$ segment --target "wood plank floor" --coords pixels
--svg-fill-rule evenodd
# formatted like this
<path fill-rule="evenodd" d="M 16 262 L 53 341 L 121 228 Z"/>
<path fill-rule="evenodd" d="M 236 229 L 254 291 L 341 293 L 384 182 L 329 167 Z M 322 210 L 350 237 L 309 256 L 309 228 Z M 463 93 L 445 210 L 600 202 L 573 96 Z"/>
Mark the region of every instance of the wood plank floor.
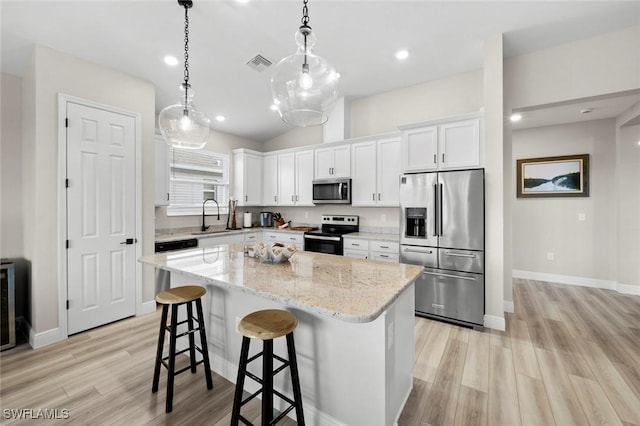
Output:
<path fill-rule="evenodd" d="M 514 280 L 515 314 L 507 314 L 507 332 L 476 331 L 416 317 L 416 358 L 413 390 L 398 425 L 627 425 L 640 425 L 640 297 L 622 295 L 612 291 L 545 283 L 528 280 Z M 0 409 L 68 409 L 68 420 L 38 420 L 38 424 L 189 424 L 228 425 L 233 396 L 233 384 L 214 374 L 214 391 L 207 391 L 202 373 L 177 375 L 173 414 L 164 414 L 166 374 L 162 374 L 158 394 L 150 392 L 159 313 L 125 320 L 73 336 L 65 341 L 37 350 L 23 344 L 0 355 Z M 259 400 L 248 404 L 246 415 L 257 422 L 260 416 Z M 0 424 L 33 424 L 33 420 L 8 420 L 1 411 Z M 292 425 L 296 422 L 287 418 L 282 425 Z"/>

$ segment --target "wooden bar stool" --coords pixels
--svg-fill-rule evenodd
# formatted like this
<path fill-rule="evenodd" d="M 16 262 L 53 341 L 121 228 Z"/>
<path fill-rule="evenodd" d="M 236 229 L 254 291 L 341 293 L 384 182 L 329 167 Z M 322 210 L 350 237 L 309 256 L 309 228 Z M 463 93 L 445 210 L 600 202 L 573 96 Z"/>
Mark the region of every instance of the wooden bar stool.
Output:
<path fill-rule="evenodd" d="M 262 426 L 273 425 L 285 417 L 288 412 L 295 408 L 298 425 L 304 426 L 303 410 L 293 333 L 297 325 L 297 318 L 288 311 L 271 309 L 253 312 L 242 319 L 238 326 L 238 332 L 243 336 L 231 423 L 232 426 L 238 425 L 240 420 L 247 425 L 253 425 L 240 414 L 241 407 L 262 392 Z M 273 388 L 273 377 L 286 367 L 290 367 L 294 401 Z M 273 353 L 273 339 L 278 338 L 286 335 L 288 355 L 288 361 Z M 262 385 L 260 389 L 242 401 L 245 375 Z M 273 394 L 291 404 L 279 416 L 273 419 Z M 248 358 L 250 338 L 257 338 L 263 341 L 263 351 L 255 356 Z M 262 379 L 247 371 L 247 365 L 262 355 Z M 283 363 L 275 371 L 273 368 L 273 358 Z"/>
<path fill-rule="evenodd" d="M 153 381 L 152 392 L 157 392 L 161 365 L 165 366 L 168 371 L 166 403 L 166 413 L 172 412 L 172 405 L 174 381 L 175 376 L 187 370 L 195 373 L 197 364 L 204 363 L 205 375 L 208 390 L 212 390 L 213 386 L 206 339 L 205 324 L 202 308 L 201 297 L 206 294 L 206 288 L 199 286 L 183 286 L 169 289 L 161 292 L 155 298 L 158 303 L 163 305 Z M 189 351 L 190 359 L 190 365 L 178 371 L 175 371 L 175 356 L 182 353 Z M 187 348 L 176 353 L 176 338 L 188 336 L 190 344 Z M 178 323 L 178 307 L 186 303 L 187 313 L 187 319 Z M 165 331 L 169 332 L 169 353 L 167 357 L 163 357 L 163 351 Z M 200 335 L 201 347 L 196 346 L 195 342 L 194 333 L 199 331 Z M 186 323 L 189 330 L 178 334 L 177 327 Z M 170 325 L 166 325 L 169 305 L 171 308 L 171 314 Z M 196 362 L 196 350 L 200 352 L 203 358 L 201 361 Z M 197 318 L 193 318 L 193 303 L 195 303 L 197 311 Z M 198 327 L 194 328 L 194 319 L 198 323 Z"/>

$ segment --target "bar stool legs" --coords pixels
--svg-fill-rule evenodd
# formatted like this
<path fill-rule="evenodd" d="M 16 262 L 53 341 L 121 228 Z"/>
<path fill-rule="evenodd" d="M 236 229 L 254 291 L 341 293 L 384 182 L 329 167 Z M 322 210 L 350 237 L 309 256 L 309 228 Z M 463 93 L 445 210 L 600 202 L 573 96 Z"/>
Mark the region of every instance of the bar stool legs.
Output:
<path fill-rule="evenodd" d="M 295 408 L 297 425 L 305 426 L 298 368 L 293 333 L 297 323 L 295 317 L 287 311 L 275 310 L 266 310 L 247 315 L 239 324 L 238 329 L 243 336 L 231 421 L 232 426 L 238 425 L 240 421 L 248 426 L 252 424 L 240 414 L 241 407 L 259 394 L 262 394 L 262 426 L 273 425 L 280 421 L 290 411 Z M 273 377 L 286 367 L 290 367 L 293 395 L 293 400 L 273 388 Z M 288 361 L 273 353 L 273 339 L 286 335 Z M 260 389 L 243 400 L 243 395 L 245 375 L 262 385 Z M 290 405 L 274 419 L 273 413 L 273 400 L 274 394 Z M 262 352 L 249 358 L 250 337 L 262 339 L 263 347 Z M 262 356 L 262 378 L 258 377 L 247 371 L 247 365 Z M 274 371 L 274 358 L 282 363 Z"/>
<path fill-rule="evenodd" d="M 204 366 L 207 389 L 211 390 L 213 386 L 206 337 L 205 325 L 200 296 L 206 293 L 205 288 L 194 286 L 184 286 L 162 292 L 155 298 L 158 302 L 163 304 L 152 388 L 153 393 L 158 392 L 161 364 L 168 369 L 166 403 L 166 412 L 170 413 L 172 409 L 174 382 L 175 376 L 187 370 L 193 373 L 197 372 L 197 365 L 203 362 Z M 176 372 L 176 355 L 189 351 L 189 366 Z M 177 337 L 188 336 L 189 347 L 176 353 Z M 178 323 L 178 307 L 186 303 L 187 315 L 187 320 Z M 167 357 L 163 357 L 165 331 L 169 331 L 169 353 Z M 178 335 L 177 326 L 187 323 L 188 331 Z M 194 332 L 200 332 L 201 347 L 196 346 Z M 169 307 L 171 305 L 171 314 L 170 325 L 166 326 Z M 196 349 L 202 354 L 202 360 L 196 363 Z M 193 315 L 192 302 L 196 303 L 197 319 Z M 194 325 L 194 318 L 197 323 L 197 329 Z"/>

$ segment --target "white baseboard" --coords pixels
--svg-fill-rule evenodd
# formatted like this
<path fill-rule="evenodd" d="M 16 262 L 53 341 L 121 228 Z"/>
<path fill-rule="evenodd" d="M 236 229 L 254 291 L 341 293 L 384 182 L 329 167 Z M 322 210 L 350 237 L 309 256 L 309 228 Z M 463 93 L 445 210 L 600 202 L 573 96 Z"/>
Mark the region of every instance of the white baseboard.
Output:
<path fill-rule="evenodd" d="M 489 315 L 485 315 L 484 318 L 484 327 L 487 328 L 494 329 L 500 331 L 504 331 L 506 330 L 506 326 L 505 319 L 502 317 L 493 316 Z"/>
<path fill-rule="evenodd" d="M 324 426 L 348 426 L 337 420 L 331 416 L 318 410 L 313 406 L 309 404 L 309 401 L 303 401 L 305 424 Z M 237 379 L 237 371 L 238 367 L 233 364 L 229 361 L 219 356 L 214 354 L 209 351 L 209 354 L 212 370 L 226 379 L 235 384 Z M 252 393 L 257 391 L 261 386 L 251 380 L 245 380 L 244 390 Z M 274 408 L 281 410 L 285 409 L 288 404 L 278 398 L 274 399 Z M 292 410 L 287 416 L 295 421 L 295 410 Z M 275 401 L 280 400 L 280 407 Z M 260 399 L 260 395 L 256 398 Z"/>
<path fill-rule="evenodd" d="M 617 285 L 616 290 L 620 293 L 630 295 L 635 295 L 640 296 L 640 286 L 636 285 L 632 285 L 620 283 L 617 283 Z"/>
<path fill-rule="evenodd" d="M 514 302 L 512 301 L 504 300 L 503 303 L 503 308 L 504 312 L 510 313 L 514 313 Z"/>
<path fill-rule="evenodd" d="M 512 273 L 513 278 L 529 279 L 548 282 L 580 286 L 605 289 L 616 290 L 617 285 L 616 281 L 571 276 L 534 272 L 517 270 L 513 270 Z"/>
<path fill-rule="evenodd" d="M 138 305 L 137 309 L 136 316 L 146 315 L 155 312 L 157 306 L 155 300 L 151 300 L 153 301 L 144 302 L 139 305 Z"/>
<path fill-rule="evenodd" d="M 36 334 L 30 326 L 29 328 L 29 343 L 32 348 L 35 349 L 55 343 L 66 339 L 68 337 L 62 334 L 62 331 L 59 327 L 42 332 Z"/>

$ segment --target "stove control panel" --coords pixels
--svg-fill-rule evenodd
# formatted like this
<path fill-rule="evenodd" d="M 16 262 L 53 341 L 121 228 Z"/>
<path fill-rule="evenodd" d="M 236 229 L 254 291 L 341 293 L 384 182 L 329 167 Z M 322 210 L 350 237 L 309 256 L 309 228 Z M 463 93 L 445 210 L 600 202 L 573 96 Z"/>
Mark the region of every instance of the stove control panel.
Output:
<path fill-rule="evenodd" d="M 322 215 L 321 220 L 321 224 L 326 225 L 355 225 L 355 226 L 359 225 L 359 216 L 355 215 Z"/>

